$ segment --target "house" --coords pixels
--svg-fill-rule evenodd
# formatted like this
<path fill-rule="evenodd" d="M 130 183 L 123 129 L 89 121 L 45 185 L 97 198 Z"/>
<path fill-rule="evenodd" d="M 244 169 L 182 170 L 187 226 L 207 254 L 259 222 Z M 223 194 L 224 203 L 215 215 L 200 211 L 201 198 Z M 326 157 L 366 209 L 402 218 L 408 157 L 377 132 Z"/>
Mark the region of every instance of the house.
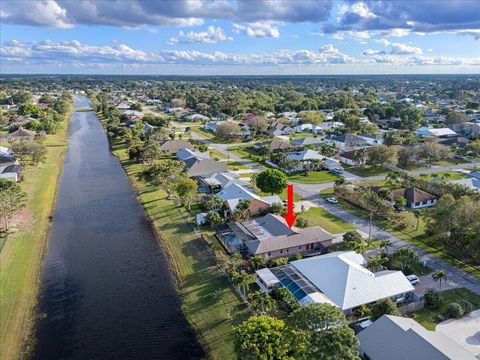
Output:
<path fill-rule="evenodd" d="M 19 128 L 19 129 L 13 132 L 6 135 L 6 139 L 9 140 L 34 140 L 36 133 L 33 131 L 27 130 L 23 128 Z"/>
<path fill-rule="evenodd" d="M 194 147 L 189 141 L 183 140 L 168 140 L 164 142 L 160 145 L 160 149 L 163 151 L 168 152 L 172 154 L 182 149 L 194 149 Z"/>
<path fill-rule="evenodd" d="M 360 343 L 359 353 L 362 358 L 366 358 L 372 360 L 410 360 L 414 359 L 431 360 L 473 360 L 477 359 L 473 354 L 449 337 L 437 331 L 429 331 L 413 319 L 389 315 L 384 315 L 376 321 L 358 334 L 357 337 Z"/>
<path fill-rule="evenodd" d="M 180 160 L 184 161 L 188 159 L 193 157 L 197 159 L 205 159 L 210 158 L 210 156 L 208 152 L 202 152 L 192 149 L 187 149 L 181 149 L 176 152 L 176 157 Z"/>
<path fill-rule="evenodd" d="M 227 171 L 228 172 L 216 173 L 212 174 L 208 176 L 203 177 L 199 177 L 199 192 L 217 192 L 231 185 L 236 184 L 246 188 L 250 187 L 249 183 L 241 178 L 240 175 Z"/>
<path fill-rule="evenodd" d="M 453 124 L 448 126 L 449 128 L 457 133 L 461 133 L 467 136 L 475 135 L 473 136 L 480 135 L 480 124 L 475 123 L 471 122 L 464 122 L 466 123 L 457 124 Z"/>
<path fill-rule="evenodd" d="M 308 162 L 313 160 L 314 161 L 322 161 L 325 157 L 318 152 L 313 150 L 308 149 L 302 151 L 290 153 L 286 156 L 288 160 L 293 161 Z"/>
<path fill-rule="evenodd" d="M 371 146 L 376 146 L 383 145 L 384 138 L 383 133 L 379 133 L 381 134 L 358 134 L 358 136 L 364 140 Z"/>
<path fill-rule="evenodd" d="M 305 124 L 300 124 L 294 127 L 295 132 L 299 133 L 302 132 L 311 132 L 316 134 L 323 133 L 323 129 L 320 127 L 319 126 L 308 123 L 303 123 Z"/>
<path fill-rule="evenodd" d="M 474 170 L 476 171 L 471 171 L 468 175 L 470 176 L 468 177 L 473 177 L 480 180 L 480 170 Z"/>
<path fill-rule="evenodd" d="M 416 131 L 416 135 L 420 137 L 436 137 L 440 138 L 456 136 L 458 134 L 449 128 L 435 128 L 421 127 Z"/>
<path fill-rule="evenodd" d="M 208 121 L 209 119 L 210 118 L 201 114 L 196 113 L 184 117 L 185 120 L 190 122 L 203 121 Z"/>
<path fill-rule="evenodd" d="M 339 157 L 339 161 L 344 164 L 353 166 L 357 166 L 362 165 L 360 161 L 359 162 L 359 158 L 357 155 L 357 151 L 359 150 L 350 150 L 352 151 L 347 151 L 340 154 Z"/>
<path fill-rule="evenodd" d="M 324 142 L 331 146 L 341 149 L 345 149 L 351 147 L 357 148 L 369 146 L 368 142 L 359 136 L 350 134 L 342 135 L 327 136 Z"/>
<path fill-rule="evenodd" d="M 10 155 L 12 153 L 11 149 L 3 146 L 0 146 L 0 156 L 3 155 Z"/>
<path fill-rule="evenodd" d="M 334 236 L 319 227 L 315 227 L 300 229 L 295 227 L 289 228 L 282 216 L 270 214 L 261 217 L 244 221 L 231 222 L 224 225 L 217 233 L 219 239 L 229 252 L 243 251 L 252 256 L 257 255 L 267 258 L 284 257 L 292 256 L 297 253 L 303 254 L 318 253 L 323 253 L 332 243 Z"/>
<path fill-rule="evenodd" d="M 219 122 L 209 122 L 204 125 L 204 129 L 207 130 L 214 132 L 216 132 L 216 129 L 225 121 L 221 121 Z"/>
<path fill-rule="evenodd" d="M 141 112 L 134 110 L 126 109 L 128 110 L 121 110 L 121 114 L 126 116 L 131 120 L 142 119 L 144 116 L 145 115 Z"/>
<path fill-rule="evenodd" d="M 21 169 L 20 165 L 10 165 L 6 167 L 5 167 L 0 170 L 0 178 L 16 182 L 19 181 L 20 177 L 20 173 Z"/>
<path fill-rule="evenodd" d="M 144 125 L 144 132 L 147 134 L 151 132 L 151 131 L 156 129 L 158 127 L 156 126 L 151 125 L 147 122 L 145 122 Z"/>
<path fill-rule="evenodd" d="M 409 297 L 413 292 L 414 288 L 402 272 L 387 270 L 374 273 L 365 268 L 366 260 L 362 255 L 352 251 L 342 251 L 307 258 L 291 262 L 287 265 L 271 268 L 271 272 L 278 280 L 278 285 L 286 288 L 303 307 L 313 303 L 327 303 L 335 305 L 348 315 L 355 309 L 362 305 L 371 304 L 383 299 L 397 299 L 403 297 Z M 264 292 L 272 290 L 263 286 L 261 274 L 257 274 L 257 283 Z"/>
<path fill-rule="evenodd" d="M 338 169 L 342 169 L 342 167 L 340 164 L 340 162 L 334 159 L 329 158 L 325 158 L 322 162 L 322 168 L 329 170 Z"/>
<path fill-rule="evenodd" d="M 303 138 L 293 139 L 291 142 L 293 146 L 299 146 L 297 147 L 304 146 L 320 146 L 325 142 L 320 138 L 310 137 L 307 137 Z"/>
<path fill-rule="evenodd" d="M 413 187 L 408 188 L 402 188 L 391 191 L 389 197 L 392 202 L 398 197 L 402 197 L 406 199 L 406 207 L 411 209 L 415 209 L 429 207 L 435 205 L 438 199 L 433 195 L 427 192 Z"/>
<path fill-rule="evenodd" d="M 450 181 L 450 183 L 460 185 L 465 186 L 473 190 L 480 191 L 480 179 L 473 177 L 470 178 L 455 180 Z"/>
<path fill-rule="evenodd" d="M 188 177 L 193 177 L 208 176 L 215 173 L 223 172 L 227 172 L 227 166 L 225 162 L 221 162 L 208 158 L 203 158 L 199 159 L 193 156 L 184 160 L 185 165 L 185 169 Z"/>
<path fill-rule="evenodd" d="M 282 203 L 282 201 L 278 195 L 274 195 L 265 197 L 258 196 L 252 189 L 243 186 L 237 183 L 233 183 L 216 194 L 222 201 L 229 214 L 233 215 L 237 207 L 241 200 L 251 201 L 248 210 L 249 215 L 254 216 L 267 212 L 274 203 Z"/>
<path fill-rule="evenodd" d="M 442 145 L 449 146 L 454 146 L 459 148 L 463 148 L 471 142 L 470 140 L 464 137 L 460 136 L 454 136 L 456 137 L 442 138 L 438 139 L 438 143 Z"/>
<path fill-rule="evenodd" d="M 276 139 L 275 139 L 271 141 L 260 142 L 255 144 L 254 147 L 257 149 L 264 147 L 264 146 L 268 148 L 270 151 L 275 152 L 279 152 L 291 149 L 292 145 L 287 141 Z"/>

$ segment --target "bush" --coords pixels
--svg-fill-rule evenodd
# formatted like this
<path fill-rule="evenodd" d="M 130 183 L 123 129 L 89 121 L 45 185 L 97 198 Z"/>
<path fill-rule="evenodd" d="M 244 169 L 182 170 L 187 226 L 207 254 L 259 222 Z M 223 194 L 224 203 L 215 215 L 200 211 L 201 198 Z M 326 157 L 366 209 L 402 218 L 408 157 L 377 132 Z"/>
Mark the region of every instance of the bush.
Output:
<path fill-rule="evenodd" d="M 271 212 L 273 213 L 277 213 L 277 214 L 282 212 L 284 208 L 283 204 L 280 202 L 273 202 L 271 206 Z"/>
<path fill-rule="evenodd" d="M 433 309 L 437 308 L 440 302 L 440 297 L 439 292 L 433 289 L 428 289 L 424 296 L 425 302 L 425 306 L 427 306 L 429 308 Z"/>
<path fill-rule="evenodd" d="M 297 253 L 292 256 L 292 260 L 300 260 L 302 259 L 302 255 L 299 253 Z"/>
<path fill-rule="evenodd" d="M 472 311 L 473 310 L 473 306 L 469 301 L 465 300 L 462 300 L 457 303 L 462 307 L 463 311 L 463 314 L 466 314 Z"/>
<path fill-rule="evenodd" d="M 448 318 L 457 318 L 461 317 L 464 313 L 464 311 L 462 307 L 459 303 L 453 302 L 449 304 L 448 304 L 445 310 L 444 315 Z"/>
<path fill-rule="evenodd" d="M 289 259 L 285 257 L 281 257 L 279 258 L 273 258 L 268 260 L 268 267 L 273 267 L 285 265 L 289 263 Z"/>
<path fill-rule="evenodd" d="M 287 289 L 283 287 L 281 287 L 274 289 L 272 293 L 272 297 L 276 300 L 280 308 L 281 309 L 288 313 L 292 313 L 296 310 L 300 309 L 300 305 L 293 296 Z"/>
<path fill-rule="evenodd" d="M 380 300 L 371 307 L 371 320 L 374 321 L 384 315 L 399 315 L 396 304 L 390 299 L 382 299 L 384 300 Z"/>
<path fill-rule="evenodd" d="M 309 227 L 309 223 L 307 219 L 301 217 L 297 217 L 295 225 L 300 228 L 305 228 Z"/>

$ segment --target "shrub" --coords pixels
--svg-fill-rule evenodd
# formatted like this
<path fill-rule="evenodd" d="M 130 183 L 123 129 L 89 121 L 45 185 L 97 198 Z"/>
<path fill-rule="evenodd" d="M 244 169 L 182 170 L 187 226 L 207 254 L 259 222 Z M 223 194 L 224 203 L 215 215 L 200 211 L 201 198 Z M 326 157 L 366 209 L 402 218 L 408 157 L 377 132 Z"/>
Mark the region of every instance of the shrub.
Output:
<path fill-rule="evenodd" d="M 296 220 L 296 226 L 300 228 L 305 228 L 309 227 L 309 223 L 307 219 L 300 217 L 299 216 Z"/>
<path fill-rule="evenodd" d="M 469 301 L 465 300 L 462 300 L 457 303 L 462 307 L 463 311 L 463 314 L 466 314 L 472 311 L 473 310 L 473 306 Z"/>
<path fill-rule="evenodd" d="M 448 318 L 457 318 L 461 317 L 464 313 L 464 311 L 462 307 L 459 303 L 453 302 L 449 304 L 448 304 L 445 310 L 444 315 Z"/>
<path fill-rule="evenodd" d="M 273 258 L 268 260 L 268 267 L 273 267 L 285 265 L 289 263 L 289 259 L 285 257 L 281 257 L 279 258 Z"/>
<path fill-rule="evenodd" d="M 302 259 L 302 255 L 299 253 L 297 253 L 292 256 L 292 260 L 298 260 Z"/>
<path fill-rule="evenodd" d="M 371 307 L 371 320 L 374 321 L 384 315 L 399 315 L 396 305 L 391 299 L 382 299 L 384 300 L 380 300 Z"/>
<path fill-rule="evenodd" d="M 433 289 L 428 289 L 424 296 L 425 301 L 425 305 L 426 307 L 434 309 L 438 307 L 440 301 L 440 297 L 439 292 Z"/>
<path fill-rule="evenodd" d="M 282 203 L 280 202 L 273 202 L 271 206 L 271 212 L 274 213 L 281 213 L 283 211 L 284 207 Z"/>
<path fill-rule="evenodd" d="M 279 287 L 272 292 L 272 296 L 277 302 L 280 308 L 281 309 L 288 313 L 292 313 L 296 310 L 300 309 L 300 305 L 293 296 L 287 289 L 283 287 Z"/>

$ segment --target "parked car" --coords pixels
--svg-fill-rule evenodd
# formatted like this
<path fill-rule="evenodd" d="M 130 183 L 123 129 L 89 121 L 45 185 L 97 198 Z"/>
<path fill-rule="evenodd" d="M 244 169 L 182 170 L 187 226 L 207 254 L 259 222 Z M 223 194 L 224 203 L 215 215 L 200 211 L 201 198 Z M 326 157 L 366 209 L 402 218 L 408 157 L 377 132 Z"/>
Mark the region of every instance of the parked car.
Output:
<path fill-rule="evenodd" d="M 395 302 L 397 306 L 398 307 L 405 304 L 407 301 L 407 299 L 403 297 L 399 298 L 395 301 Z"/>
<path fill-rule="evenodd" d="M 341 168 L 336 168 L 332 169 L 332 173 L 333 172 L 337 174 L 343 174 L 344 170 Z"/>
<path fill-rule="evenodd" d="M 336 198 L 332 197 L 326 199 L 329 203 L 333 204 L 337 204 L 338 202 L 338 200 Z"/>
<path fill-rule="evenodd" d="M 419 277 L 416 275 L 413 274 L 411 275 L 406 276 L 406 277 L 412 285 L 416 285 L 419 284 L 420 280 L 419 282 Z"/>

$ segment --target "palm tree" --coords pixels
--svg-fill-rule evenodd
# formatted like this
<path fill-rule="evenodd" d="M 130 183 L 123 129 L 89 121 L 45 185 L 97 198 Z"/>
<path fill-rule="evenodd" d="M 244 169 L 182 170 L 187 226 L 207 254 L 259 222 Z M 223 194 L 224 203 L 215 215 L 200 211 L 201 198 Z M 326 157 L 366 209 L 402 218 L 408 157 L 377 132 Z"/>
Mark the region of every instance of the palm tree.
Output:
<path fill-rule="evenodd" d="M 420 218 L 421 218 L 422 212 L 420 210 L 416 209 L 412 210 L 412 212 L 416 219 L 417 220 L 416 225 L 416 230 L 414 231 L 418 231 Z"/>
<path fill-rule="evenodd" d="M 335 186 L 338 186 L 343 185 L 347 182 L 346 181 L 344 177 L 340 177 L 336 179 L 335 182 Z"/>
<path fill-rule="evenodd" d="M 248 296 L 248 300 L 253 307 L 258 310 L 261 310 L 262 313 L 271 309 L 273 304 L 273 300 L 268 294 L 264 292 L 259 290 L 249 294 Z"/>
<path fill-rule="evenodd" d="M 442 281 L 446 281 L 447 279 L 447 274 L 442 270 L 436 270 L 432 275 L 433 280 L 439 282 L 439 291 L 441 291 Z"/>
<path fill-rule="evenodd" d="M 242 293 L 245 297 L 246 294 L 247 286 L 248 280 L 249 282 L 250 276 L 244 271 L 246 270 L 243 270 L 238 273 L 238 275 L 240 284 L 242 288 Z"/>
<path fill-rule="evenodd" d="M 381 241 L 380 246 L 379 244 L 380 249 L 384 249 L 386 254 L 388 255 L 388 249 L 393 245 L 392 241 L 387 239 L 388 240 L 385 240 Z"/>

